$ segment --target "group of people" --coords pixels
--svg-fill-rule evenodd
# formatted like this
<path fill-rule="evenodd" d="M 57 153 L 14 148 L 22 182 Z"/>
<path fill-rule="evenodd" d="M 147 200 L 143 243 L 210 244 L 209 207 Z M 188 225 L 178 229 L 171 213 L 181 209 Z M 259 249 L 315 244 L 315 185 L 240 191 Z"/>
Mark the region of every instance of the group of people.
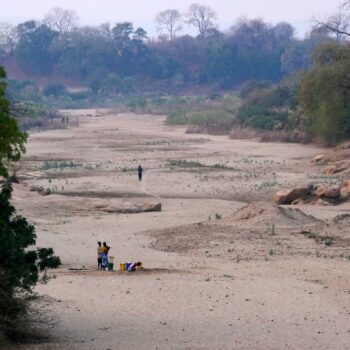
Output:
<path fill-rule="evenodd" d="M 101 243 L 101 241 L 98 241 L 97 253 L 98 269 L 99 271 L 106 270 L 108 267 L 109 262 L 108 259 L 108 255 L 110 248 L 107 244 L 106 242 Z"/>
<path fill-rule="evenodd" d="M 110 248 L 107 244 L 106 242 L 101 243 L 101 241 L 98 241 L 97 253 L 98 269 L 99 271 L 103 271 L 107 269 L 109 264 L 108 255 Z M 131 264 L 128 269 L 129 272 L 135 271 L 137 267 L 142 266 L 141 262 L 136 262 L 138 263 L 131 263 Z M 140 181 L 142 181 L 143 173 L 143 169 L 141 165 L 139 165 L 137 169 L 139 182 Z"/>
<path fill-rule="evenodd" d="M 110 249 L 110 245 L 109 247 L 106 242 L 101 243 L 101 240 L 96 243 L 98 244 L 97 249 L 97 253 L 98 271 L 104 271 L 109 267 L 109 263 L 108 254 Z M 128 266 L 127 270 L 128 272 L 132 272 L 136 271 L 137 268 L 142 266 L 142 262 L 132 262 L 134 263 L 129 263 Z"/>

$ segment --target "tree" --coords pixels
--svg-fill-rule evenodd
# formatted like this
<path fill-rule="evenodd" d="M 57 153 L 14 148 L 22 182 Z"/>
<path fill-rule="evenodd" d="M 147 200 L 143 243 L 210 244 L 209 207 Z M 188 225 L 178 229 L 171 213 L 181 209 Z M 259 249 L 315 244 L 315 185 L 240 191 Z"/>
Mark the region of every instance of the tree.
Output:
<path fill-rule="evenodd" d="M 206 53 L 206 63 L 205 67 L 207 76 L 209 81 L 214 82 L 219 82 L 222 88 L 229 88 L 232 84 L 234 79 L 235 69 L 236 68 L 232 61 L 233 61 L 234 53 L 232 49 L 223 40 L 219 40 L 210 42 L 207 48 Z"/>
<path fill-rule="evenodd" d="M 77 23 L 78 17 L 77 13 L 73 10 L 69 10 L 63 9 L 59 7 L 55 7 L 49 11 L 49 12 L 45 17 L 43 21 L 47 26 L 51 28 L 51 29 L 60 33 L 60 35 L 65 34 L 71 30 L 75 27 Z"/>
<path fill-rule="evenodd" d="M 201 39 L 204 39 L 207 35 L 208 30 L 214 25 L 213 21 L 217 18 L 216 12 L 211 8 L 205 5 L 194 3 L 190 7 L 186 16 L 187 20 L 186 22 L 192 25 L 198 29 L 199 35 Z"/>
<path fill-rule="evenodd" d="M 350 45 L 341 45 L 334 43 L 328 43 L 317 48 L 313 54 L 313 58 L 315 63 L 311 70 L 306 73 L 301 83 L 300 96 L 300 102 L 306 116 L 306 124 L 310 130 L 317 136 L 322 138 L 329 143 L 334 144 L 350 138 L 350 78 L 349 74 L 350 68 Z"/>
<path fill-rule="evenodd" d="M 350 1 L 346 0 L 339 4 L 336 12 L 326 18 L 322 19 L 314 19 L 315 27 L 325 30 L 331 33 L 335 34 L 337 42 L 341 40 L 345 37 L 350 37 Z"/>
<path fill-rule="evenodd" d="M 6 161 L 18 161 L 24 150 L 24 145 L 27 136 L 19 130 L 16 120 L 9 115 L 9 103 L 5 96 L 6 84 L 6 75 L 4 69 L 0 66 L 0 176 L 5 177 L 6 181 L 0 188 L 0 342 L 2 337 L 15 333 L 18 317 L 26 313 L 28 300 L 27 296 L 31 294 L 33 288 L 40 280 L 40 273 L 45 272 L 49 268 L 57 268 L 60 264 L 60 259 L 54 255 L 52 248 L 30 248 L 36 245 L 36 237 L 34 227 L 28 223 L 24 217 L 16 215 L 16 210 L 11 204 L 12 187 L 8 177 L 6 166 Z M 45 273 L 41 282 L 46 280 Z"/>
<path fill-rule="evenodd" d="M 25 144 L 27 138 L 26 134 L 20 131 L 17 123 L 15 119 L 10 116 L 9 107 L 9 103 L 5 96 L 6 86 L 6 74 L 3 68 L 0 67 L 0 133 L 0 177 L 8 177 L 8 172 L 5 166 L 10 162 L 18 161 L 25 150 L 24 144 Z"/>
<path fill-rule="evenodd" d="M 36 74 L 42 74 L 46 75 L 50 73 L 54 62 L 55 58 L 50 49 L 54 39 L 58 37 L 58 32 L 54 31 L 45 25 L 41 25 L 33 29 L 24 31 L 21 36 L 15 51 L 15 56 L 18 62 L 25 71 Z"/>
<path fill-rule="evenodd" d="M 171 40 L 175 39 L 176 33 L 182 29 L 181 24 L 182 16 L 178 10 L 174 9 L 169 9 L 159 13 L 156 17 L 156 21 L 158 25 L 158 31 L 166 30 L 169 34 L 170 40 Z"/>
<path fill-rule="evenodd" d="M 43 94 L 46 96 L 52 96 L 56 97 L 61 96 L 67 94 L 67 91 L 64 85 L 60 83 L 50 83 L 46 84 L 43 90 Z"/>
<path fill-rule="evenodd" d="M 7 51 L 11 54 L 13 54 L 16 45 L 19 37 L 18 32 L 16 27 L 8 23 L 4 22 L 0 22 L 0 43 L 4 44 Z"/>

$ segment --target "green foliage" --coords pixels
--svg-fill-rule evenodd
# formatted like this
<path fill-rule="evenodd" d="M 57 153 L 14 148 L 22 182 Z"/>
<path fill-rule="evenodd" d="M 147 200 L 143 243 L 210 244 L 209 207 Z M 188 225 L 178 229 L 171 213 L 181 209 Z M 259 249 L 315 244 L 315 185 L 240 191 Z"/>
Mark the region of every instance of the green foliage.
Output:
<path fill-rule="evenodd" d="M 303 68 L 308 64 L 310 51 L 316 40 L 295 41 L 293 27 L 287 23 L 279 23 L 273 26 L 260 19 L 247 20 L 241 19 L 228 31 L 224 33 L 212 28 L 204 38 L 187 36 L 172 37 L 172 40 L 147 40 L 147 32 L 141 28 L 135 28 L 131 22 L 117 23 L 113 26 L 105 25 L 98 27 L 88 26 L 71 28 L 62 35 L 48 27 L 35 21 L 28 21 L 17 26 L 19 40 L 14 45 L 14 55 L 7 54 L 10 61 L 15 60 L 25 72 L 42 77 L 53 76 L 60 80 L 64 79 L 90 87 L 93 94 L 103 93 L 109 96 L 133 92 L 137 86 L 138 90 L 175 92 L 197 85 L 210 84 L 213 88 L 228 89 L 248 80 L 259 80 L 278 81 L 284 74 Z M 70 96 L 71 100 L 62 99 L 62 103 L 69 104 L 86 99 L 79 96 Z"/>
<path fill-rule="evenodd" d="M 36 242 L 36 237 L 34 227 L 28 223 L 24 217 L 16 215 L 15 209 L 10 202 L 12 191 L 12 187 L 8 181 L 1 187 L 0 196 L 0 333 L 5 333 L 7 336 L 9 332 L 13 332 L 13 328 L 19 315 L 25 313 L 26 307 L 24 296 L 32 292 L 32 288 L 39 282 L 40 277 L 40 273 L 44 273 L 42 281 L 48 280 L 45 273 L 47 269 L 57 268 L 60 264 L 60 259 L 54 255 L 52 248 L 29 248 L 35 246 Z"/>
<path fill-rule="evenodd" d="M 50 73 L 54 65 L 55 58 L 51 49 L 52 42 L 58 37 L 58 33 L 52 30 L 44 24 L 39 26 L 32 20 L 32 26 L 28 27 L 21 33 L 20 38 L 15 50 L 15 56 L 18 62 L 24 71 L 29 73 L 46 75 Z"/>
<path fill-rule="evenodd" d="M 82 167 L 82 164 L 80 163 L 76 163 L 72 161 L 60 161 L 62 162 L 56 161 L 45 161 L 42 167 L 41 168 L 42 170 L 59 169 L 62 171 L 64 169 L 68 168 L 72 168 L 77 169 L 78 167 Z"/>
<path fill-rule="evenodd" d="M 335 43 L 332 43 L 318 47 L 313 56 L 315 63 L 311 70 L 305 74 L 301 85 L 300 100 L 306 116 L 305 124 L 310 131 L 321 138 L 328 143 L 334 144 L 350 138 L 350 78 L 349 74 L 350 68 L 350 44 L 340 45 Z"/>
<path fill-rule="evenodd" d="M 278 84 L 265 87 L 268 84 L 263 82 L 256 83 L 252 82 L 244 85 L 240 93 L 243 98 L 243 102 L 239 110 L 237 117 L 237 123 L 244 127 L 250 127 L 261 130 L 293 130 L 301 128 L 301 118 L 297 100 L 299 86 L 300 84 L 297 74 L 294 79 L 288 78 Z"/>
<path fill-rule="evenodd" d="M 42 96 L 38 85 L 35 81 L 31 80 L 21 80 L 10 79 L 8 82 L 7 90 L 6 94 L 10 101 L 25 101 L 42 102 Z"/>
<path fill-rule="evenodd" d="M 16 210 L 10 202 L 13 188 L 8 180 L 0 188 L 0 341 L 5 338 L 15 333 L 18 317 L 25 314 L 28 300 L 26 296 L 31 295 L 33 287 L 40 281 L 40 273 L 44 273 L 42 281 L 47 280 L 46 273 L 47 268 L 57 268 L 60 264 L 60 259 L 54 255 L 52 248 L 30 248 L 36 245 L 36 237 L 34 227 L 28 223 L 25 218 L 16 214 Z M 20 131 L 16 120 L 9 115 L 9 103 L 5 96 L 6 84 L 5 80 L 6 76 L 4 69 L 0 66 L 0 176 L 7 177 L 8 173 L 5 166 L 7 161 L 18 161 L 24 150 L 24 145 L 27 135 Z"/>
<path fill-rule="evenodd" d="M 6 86 L 6 80 L 5 82 L 6 74 L 4 69 L 0 66 L 0 137 L 0 176 L 6 177 L 8 174 L 6 167 L 7 162 L 18 161 L 25 150 L 24 144 L 25 144 L 27 138 L 26 134 L 20 131 L 16 120 L 10 116 L 9 107 L 9 103 L 5 96 Z"/>
<path fill-rule="evenodd" d="M 64 85 L 60 83 L 49 83 L 44 87 L 43 92 L 43 94 L 46 96 L 55 96 L 55 97 L 64 95 L 68 92 L 67 91 Z"/>

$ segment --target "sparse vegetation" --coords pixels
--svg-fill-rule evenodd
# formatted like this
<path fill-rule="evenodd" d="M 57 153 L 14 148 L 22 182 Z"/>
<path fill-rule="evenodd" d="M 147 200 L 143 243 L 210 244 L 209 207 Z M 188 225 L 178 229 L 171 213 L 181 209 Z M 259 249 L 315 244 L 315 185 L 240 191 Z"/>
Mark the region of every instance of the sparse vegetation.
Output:
<path fill-rule="evenodd" d="M 83 166 L 82 165 L 81 163 L 77 163 L 73 161 L 45 161 L 41 168 L 41 170 L 59 169 L 61 171 L 68 168 L 69 169 L 76 169 Z"/>

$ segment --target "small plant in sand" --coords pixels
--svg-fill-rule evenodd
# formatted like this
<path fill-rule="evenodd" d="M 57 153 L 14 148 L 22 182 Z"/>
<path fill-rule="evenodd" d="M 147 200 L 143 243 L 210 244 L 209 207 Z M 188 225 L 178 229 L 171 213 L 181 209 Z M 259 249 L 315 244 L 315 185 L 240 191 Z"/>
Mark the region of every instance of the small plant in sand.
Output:
<path fill-rule="evenodd" d="M 275 224 L 271 224 L 269 227 L 269 230 L 272 236 L 275 236 L 276 234 L 276 228 Z"/>
<path fill-rule="evenodd" d="M 328 237 L 328 236 L 324 238 L 323 241 L 326 246 L 331 246 L 333 244 L 334 238 L 330 237 Z"/>
<path fill-rule="evenodd" d="M 222 219 L 222 215 L 218 213 L 215 214 L 215 219 L 218 220 Z"/>
<path fill-rule="evenodd" d="M 271 256 L 273 256 L 275 253 L 273 249 L 270 249 L 269 254 Z"/>
<path fill-rule="evenodd" d="M 80 163 L 76 163 L 73 161 L 45 161 L 41 168 L 41 170 L 45 170 L 56 169 L 62 170 L 68 168 L 73 168 L 75 169 L 82 166 Z"/>

